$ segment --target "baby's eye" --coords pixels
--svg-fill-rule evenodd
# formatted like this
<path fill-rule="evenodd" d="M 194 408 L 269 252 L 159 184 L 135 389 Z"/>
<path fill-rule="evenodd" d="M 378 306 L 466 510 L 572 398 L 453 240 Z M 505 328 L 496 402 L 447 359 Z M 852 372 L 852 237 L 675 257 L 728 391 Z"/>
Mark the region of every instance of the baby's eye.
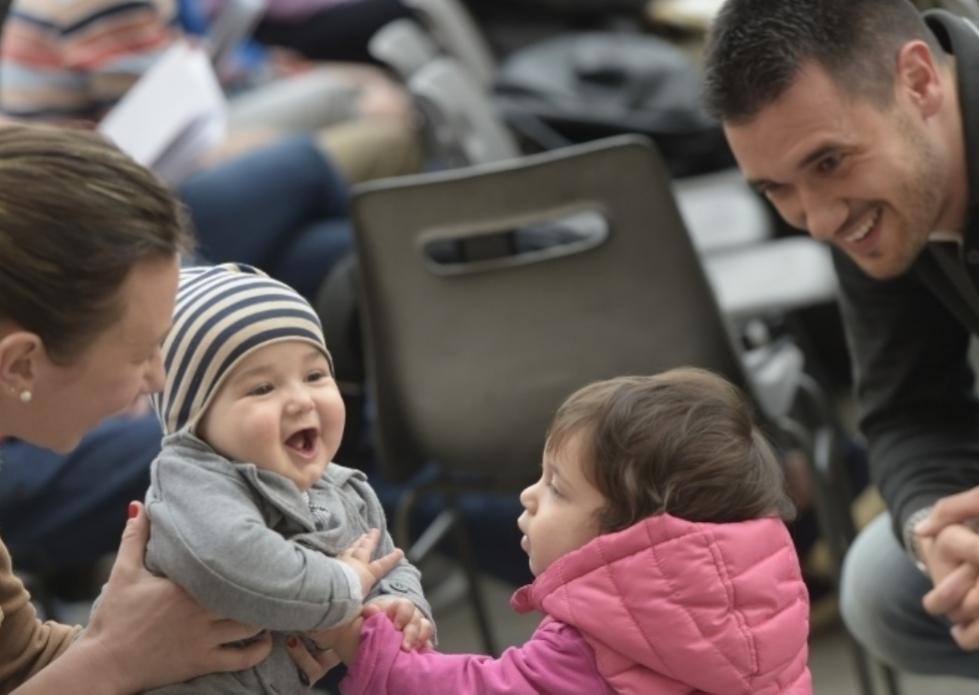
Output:
<path fill-rule="evenodd" d="M 274 389 L 270 383 L 261 383 L 249 389 L 247 393 L 250 396 L 261 396 L 269 393 Z"/>
<path fill-rule="evenodd" d="M 312 370 L 307 376 L 307 382 L 314 383 L 320 381 L 329 377 L 328 373 L 323 370 Z"/>
<path fill-rule="evenodd" d="M 558 488 L 554 485 L 553 480 L 549 480 L 546 485 L 549 491 L 553 494 L 558 497 L 562 497 L 563 496 Z"/>

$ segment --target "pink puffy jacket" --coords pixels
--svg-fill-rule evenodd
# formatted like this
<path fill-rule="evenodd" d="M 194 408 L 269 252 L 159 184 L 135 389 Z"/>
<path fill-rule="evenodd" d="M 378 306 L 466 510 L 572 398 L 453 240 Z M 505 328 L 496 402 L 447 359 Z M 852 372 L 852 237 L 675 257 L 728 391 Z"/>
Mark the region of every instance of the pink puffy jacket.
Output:
<path fill-rule="evenodd" d="M 720 524 L 690 522 L 667 515 L 653 516 L 623 531 L 599 537 L 581 549 L 558 559 L 531 585 L 517 592 L 513 603 L 518 610 L 540 609 L 557 620 L 575 626 L 595 651 L 598 669 L 617 692 L 639 694 L 707 693 L 727 695 L 810 694 L 812 690 L 807 664 L 808 598 L 795 551 L 783 522 L 773 519 Z"/>
<path fill-rule="evenodd" d="M 810 695 L 812 691 L 807 663 L 808 599 L 788 532 L 780 521 L 768 519 L 732 524 L 692 523 L 662 514 L 645 520 L 621 532 L 604 535 L 553 563 L 535 582 L 514 594 L 513 605 L 519 611 L 541 610 L 548 615 L 527 644 L 507 650 L 498 660 L 483 656 L 400 651 L 400 635 L 381 614 L 365 622 L 360 649 L 341 688 L 345 694 L 468 695 L 472 693 L 517 695 L 614 692 L 635 695 L 715 694 L 720 695 Z"/>

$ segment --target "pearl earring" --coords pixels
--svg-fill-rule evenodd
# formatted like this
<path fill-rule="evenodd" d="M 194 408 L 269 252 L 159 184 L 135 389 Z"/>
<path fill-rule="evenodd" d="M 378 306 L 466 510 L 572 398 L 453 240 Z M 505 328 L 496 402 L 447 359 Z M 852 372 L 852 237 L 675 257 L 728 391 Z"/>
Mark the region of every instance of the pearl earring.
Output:
<path fill-rule="evenodd" d="M 19 396 L 19 400 L 23 403 L 30 403 L 32 399 L 32 393 L 29 389 L 25 389 L 20 392 Z"/>

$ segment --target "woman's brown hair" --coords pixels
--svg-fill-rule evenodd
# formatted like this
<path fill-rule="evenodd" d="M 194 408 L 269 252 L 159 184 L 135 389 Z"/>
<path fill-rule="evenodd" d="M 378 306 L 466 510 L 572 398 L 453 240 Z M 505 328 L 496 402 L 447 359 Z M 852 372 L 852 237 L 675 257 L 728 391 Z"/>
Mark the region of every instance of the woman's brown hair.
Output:
<path fill-rule="evenodd" d="M 709 371 L 693 368 L 678 368 L 653 376 L 628 376 L 597 382 L 578 390 L 559 408 L 549 432 L 546 447 L 551 454 L 574 439 L 583 461 L 585 475 L 609 502 L 599 516 L 603 532 L 622 530 L 648 516 L 664 512 L 687 520 L 721 523 L 775 516 L 788 520 L 794 516 L 794 508 L 786 492 L 782 470 L 771 446 L 753 421 L 751 408 L 742 393 L 732 384 Z"/>
<path fill-rule="evenodd" d="M 0 125 L 0 320 L 11 321 L 23 329 L 38 334 L 51 358 L 67 364 L 103 329 L 118 319 L 124 307 L 118 291 L 132 268 L 141 261 L 173 256 L 191 247 L 178 202 L 152 174 L 95 133 L 74 129 L 27 125 Z"/>

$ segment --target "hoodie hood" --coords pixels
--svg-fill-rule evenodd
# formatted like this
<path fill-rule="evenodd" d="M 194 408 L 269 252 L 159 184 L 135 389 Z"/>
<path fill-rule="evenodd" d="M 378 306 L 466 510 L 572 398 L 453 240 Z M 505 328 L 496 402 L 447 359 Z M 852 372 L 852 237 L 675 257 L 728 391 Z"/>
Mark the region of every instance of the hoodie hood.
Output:
<path fill-rule="evenodd" d="M 519 611 L 539 610 L 580 630 L 595 651 L 599 671 L 619 693 L 691 692 L 724 694 L 811 693 L 807 647 L 809 613 L 808 596 L 793 546 L 784 524 L 775 518 L 720 524 L 690 522 L 667 515 L 656 515 L 618 533 L 606 534 L 555 562 L 531 584 L 515 593 L 512 606 Z"/>

